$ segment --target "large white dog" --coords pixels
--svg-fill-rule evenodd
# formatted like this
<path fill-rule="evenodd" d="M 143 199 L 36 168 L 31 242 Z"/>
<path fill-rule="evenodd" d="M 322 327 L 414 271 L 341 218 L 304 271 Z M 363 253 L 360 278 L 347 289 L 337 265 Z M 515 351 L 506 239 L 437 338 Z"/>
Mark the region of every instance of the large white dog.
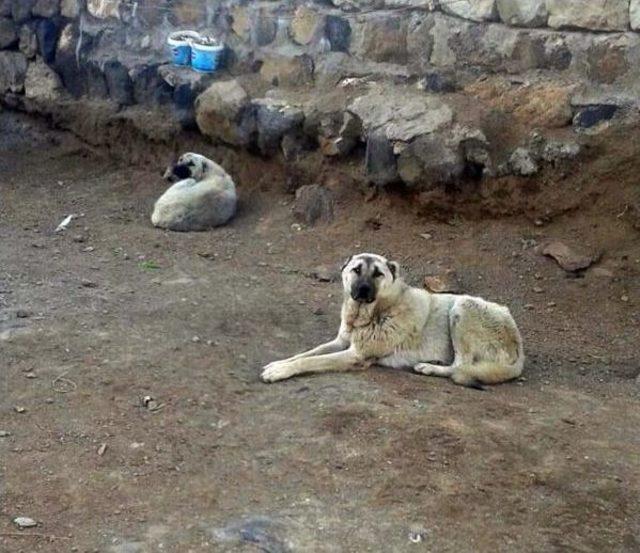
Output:
<path fill-rule="evenodd" d="M 299 355 L 267 365 L 262 372 L 262 379 L 267 382 L 283 380 L 298 374 L 329 371 L 344 371 L 357 368 L 366 368 L 373 364 L 394 368 L 410 368 L 421 374 L 448 377 L 458 384 L 481 389 L 482 384 L 496 384 L 517 378 L 523 370 L 524 356 L 521 335 L 512 316 L 507 308 L 480 298 L 463 295 L 432 294 L 424 290 L 408 286 L 399 276 L 399 265 L 378 255 L 365 253 L 354 256 L 347 261 L 342 271 L 344 294 L 340 328 L 336 339 Z"/>

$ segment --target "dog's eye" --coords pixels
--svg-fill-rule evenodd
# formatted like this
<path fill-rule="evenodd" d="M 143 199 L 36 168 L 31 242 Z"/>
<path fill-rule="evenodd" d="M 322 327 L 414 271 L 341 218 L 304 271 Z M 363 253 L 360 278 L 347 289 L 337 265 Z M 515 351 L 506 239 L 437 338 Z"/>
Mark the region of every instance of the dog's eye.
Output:
<path fill-rule="evenodd" d="M 360 275 L 361 273 L 361 269 L 358 265 L 356 268 L 355 266 L 352 270 L 356 275 Z"/>
<path fill-rule="evenodd" d="M 373 275 L 372 273 L 373 278 L 377 278 L 383 276 L 383 273 L 376 267 L 374 270 Z"/>

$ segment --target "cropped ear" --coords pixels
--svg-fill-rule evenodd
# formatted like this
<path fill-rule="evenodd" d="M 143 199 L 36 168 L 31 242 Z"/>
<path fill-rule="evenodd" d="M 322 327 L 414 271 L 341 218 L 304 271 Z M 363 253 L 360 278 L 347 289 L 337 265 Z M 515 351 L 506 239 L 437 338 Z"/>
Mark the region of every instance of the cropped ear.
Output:
<path fill-rule="evenodd" d="M 389 261 L 388 260 L 387 265 L 392 275 L 394 280 L 399 277 L 400 268 L 399 264 L 397 262 L 393 261 Z"/>
<path fill-rule="evenodd" d="M 344 263 L 341 268 L 341 273 L 353 258 L 353 255 L 351 255 Z"/>

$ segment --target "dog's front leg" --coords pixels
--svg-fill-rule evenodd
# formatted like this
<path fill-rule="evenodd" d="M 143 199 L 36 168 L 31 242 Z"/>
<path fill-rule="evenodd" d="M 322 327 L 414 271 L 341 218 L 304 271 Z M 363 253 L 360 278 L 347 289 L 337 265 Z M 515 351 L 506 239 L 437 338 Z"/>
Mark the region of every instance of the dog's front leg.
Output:
<path fill-rule="evenodd" d="M 287 360 L 273 363 L 266 367 L 262 373 L 261 378 L 266 382 L 274 382 L 286 379 L 304 373 L 313 373 L 335 371 L 345 371 L 357 368 L 359 364 L 363 363 L 363 358 L 357 354 L 354 348 L 350 347 L 349 349 L 343 351 L 321 355 L 300 358 L 293 360 Z M 363 369 L 367 366 L 363 364 Z"/>
<path fill-rule="evenodd" d="M 263 368 L 266 369 L 276 364 L 280 363 L 291 362 L 303 358 L 328 354 L 342 351 L 348 348 L 350 344 L 348 339 L 341 335 L 339 335 L 336 339 L 316 347 L 307 351 L 282 360 L 270 363 Z"/>

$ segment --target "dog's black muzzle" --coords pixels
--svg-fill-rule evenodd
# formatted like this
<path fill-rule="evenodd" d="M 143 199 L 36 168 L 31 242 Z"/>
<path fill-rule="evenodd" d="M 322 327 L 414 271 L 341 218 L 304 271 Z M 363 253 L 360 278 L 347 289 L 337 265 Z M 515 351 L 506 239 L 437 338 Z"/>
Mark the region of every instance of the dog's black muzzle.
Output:
<path fill-rule="evenodd" d="M 191 172 L 189 167 L 185 164 L 176 164 L 168 169 L 164 175 L 164 178 L 170 182 L 177 182 L 191 177 Z"/>
<path fill-rule="evenodd" d="M 351 296 L 353 300 L 362 303 L 372 303 L 375 299 L 376 293 L 375 288 L 372 284 L 365 282 L 356 282 L 352 287 L 351 292 Z"/>

